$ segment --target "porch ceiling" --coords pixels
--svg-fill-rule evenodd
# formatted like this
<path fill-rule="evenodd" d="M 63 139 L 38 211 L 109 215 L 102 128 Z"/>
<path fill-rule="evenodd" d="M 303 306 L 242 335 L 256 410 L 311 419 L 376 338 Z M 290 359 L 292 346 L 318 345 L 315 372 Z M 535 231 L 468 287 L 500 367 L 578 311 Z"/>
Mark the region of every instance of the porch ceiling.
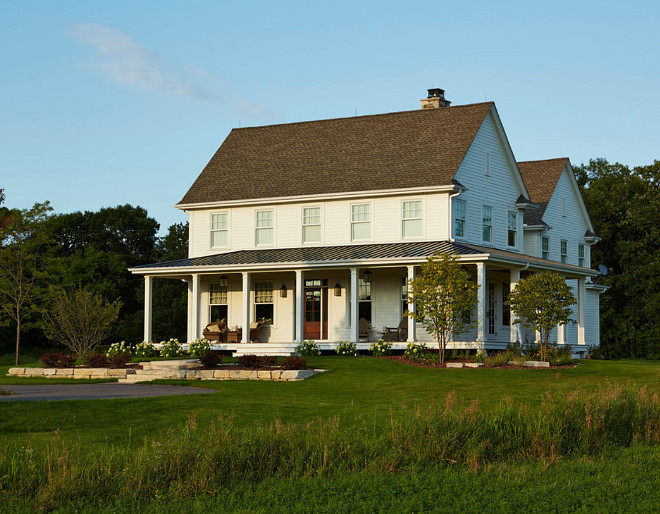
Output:
<path fill-rule="evenodd" d="M 514 265 L 523 266 L 528 263 L 534 267 L 553 269 L 567 274 L 576 273 L 582 276 L 597 273 L 592 270 L 545 260 L 513 252 L 449 241 L 420 241 L 401 243 L 373 244 L 244 250 L 150 264 L 138 266 L 130 269 L 135 274 L 185 273 L 235 269 L 259 269 L 276 266 L 281 269 L 299 267 L 312 267 L 348 265 L 360 265 L 417 264 L 434 254 L 454 253 L 459 255 L 462 262 L 493 261 Z"/>

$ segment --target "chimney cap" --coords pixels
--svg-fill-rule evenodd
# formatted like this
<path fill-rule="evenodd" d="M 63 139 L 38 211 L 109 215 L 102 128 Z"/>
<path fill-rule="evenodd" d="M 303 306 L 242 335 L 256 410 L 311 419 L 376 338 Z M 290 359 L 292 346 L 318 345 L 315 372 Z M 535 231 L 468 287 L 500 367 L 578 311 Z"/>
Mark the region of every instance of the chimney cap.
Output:
<path fill-rule="evenodd" d="M 432 88 L 427 90 L 428 92 L 428 98 L 444 98 L 444 90 L 439 88 Z"/>

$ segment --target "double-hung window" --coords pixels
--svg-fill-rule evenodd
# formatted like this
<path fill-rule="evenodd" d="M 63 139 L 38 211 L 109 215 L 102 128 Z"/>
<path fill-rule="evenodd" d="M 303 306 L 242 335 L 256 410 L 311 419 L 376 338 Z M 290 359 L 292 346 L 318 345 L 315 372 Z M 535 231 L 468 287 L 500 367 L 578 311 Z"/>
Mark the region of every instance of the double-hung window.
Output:
<path fill-rule="evenodd" d="M 583 244 L 578 244 L 578 264 L 580 267 L 584 267 L 586 263 L 585 258 L 585 245 Z"/>
<path fill-rule="evenodd" d="M 226 323 L 228 316 L 228 301 L 227 286 L 221 286 L 220 283 L 209 283 L 209 294 L 210 318 L 212 322 L 219 321 L 223 321 Z"/>
<path fill-rule="evenodd" d="M 211 245 L 213 248 L 224 247 L 228 247 L 228 213 L 215 213 L 211 215 Z"/>
<path fill-rule="evenodd" d="M 371 239 L 370 207 L 370 204 L 357 204 L 351 206 L 351 239 L 354 241 L 367 240 Z"/>
<path fill-rule="evenodd" d="M 458 238 L 466 238 L 466 201 L 459 199 L 454 199 L 454 236 Z"/>
<path fill-rule="evenodd" d="M 320 207 L 309 207 L 307 208 L 303 208 L 303 243 L 317 242 L 321 242 L 321 211 Z"/>
<path fill-rule="evenodd" d="M 508 247 L 517 247 L 517 214 L 514 212 L 508 212 L 508 220 L 507 224 L 508 228 Z"/>
<path fill-rule="evenodd" d="M 263 282 L 255 282 L 254 288 L 255 294 L 254 298 L 255 308 L 255 317 L 257 321 L 261 321 L 267 324 L 273 324 L 273 281 L 265 281 Z"/>
<path fill-rule="evenodd" d="M 492 243 L 492 207 L 484 205 L 482 208 L 482 241 L 488 243 Z"/>
<path fill-rule="evenodd" d="M 262 210 L 260 211 L 256 211 L 256 228 L 255 239 L 257 245 L 272 245 L 274 241 L 273 214 L 273 210 Z"/>
<path fill-rule="evenodd" d="M 560 254 L 561 262 L 565 264 L 567 263 L 568 248 L 568 244 L 567 240 L 561 240 L 560 245 Z"/>
<path fill-rule="evenodd" d="M 407 238 L 422 237 L 422 203 L 419 199 L 414 201 L 404 201 L 402 205 L 402 232 L 403 238 Z"/>
<path fill-rule="evenodd" d="M 541 236 L 541 257 L 546 260 L 549 259 L 549 237 L 547 236 Z"/>

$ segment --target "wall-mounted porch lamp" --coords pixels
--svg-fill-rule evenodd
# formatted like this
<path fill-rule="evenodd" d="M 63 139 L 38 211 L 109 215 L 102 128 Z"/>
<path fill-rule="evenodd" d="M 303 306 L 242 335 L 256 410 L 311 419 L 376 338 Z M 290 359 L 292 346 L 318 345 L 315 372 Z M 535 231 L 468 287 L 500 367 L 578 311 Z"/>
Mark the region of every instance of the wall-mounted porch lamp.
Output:
<path fill-rule="evenodd" d="M 287 296 L 287 289 L 285 285 L 283 283 L 279 290 L 280 292 L 280 297 L 282 298 L 286 298 Z"/>
<path fill-rule="evenodd" d="M 222 287 L 227 287 L 228 285 L 228 279 L 226 275 L 223 275 L 219 277 L 219 286 Z"/>
<path fill-rule="evenodd" d="M 334 287 L 334 296 L 339 297 L 341 296 L 341 285 L 337 282 L 335 286 Z"/>
<path fill-rule="evenodd" d="M 372 281 L 372 274 L 369 270 L 365 270 L 363 273 L 363 281 L 366 283 L 371 283 Z"/>

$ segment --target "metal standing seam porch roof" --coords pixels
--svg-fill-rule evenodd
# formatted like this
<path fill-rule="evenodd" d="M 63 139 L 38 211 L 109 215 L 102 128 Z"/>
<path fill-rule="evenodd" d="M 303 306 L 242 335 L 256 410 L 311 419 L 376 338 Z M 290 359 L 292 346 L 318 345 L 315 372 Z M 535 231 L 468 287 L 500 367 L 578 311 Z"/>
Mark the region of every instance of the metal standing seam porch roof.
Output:
<path fill-rule="evenodd" d="M 512 252 L 449 241 L 421 241 L 416 242 L 354 245 L 243 250 L 136 266 L 130 269 L 133 273 L 144 274 L 151 272 L 183 271 L 187 268 L 207 268 L 211 269 L 260 265 L 327 265 L 369 261 L 370 265 L 386 264 L 388 261 L 410 259 L 418 262 L 435 254 L 455 253 L 461 256 L 472 256 L 478 259 L 489 260 L 509 261 L 534 264 L 538 266 L 586 275 L 598 274 L 593 270 Z"/>

